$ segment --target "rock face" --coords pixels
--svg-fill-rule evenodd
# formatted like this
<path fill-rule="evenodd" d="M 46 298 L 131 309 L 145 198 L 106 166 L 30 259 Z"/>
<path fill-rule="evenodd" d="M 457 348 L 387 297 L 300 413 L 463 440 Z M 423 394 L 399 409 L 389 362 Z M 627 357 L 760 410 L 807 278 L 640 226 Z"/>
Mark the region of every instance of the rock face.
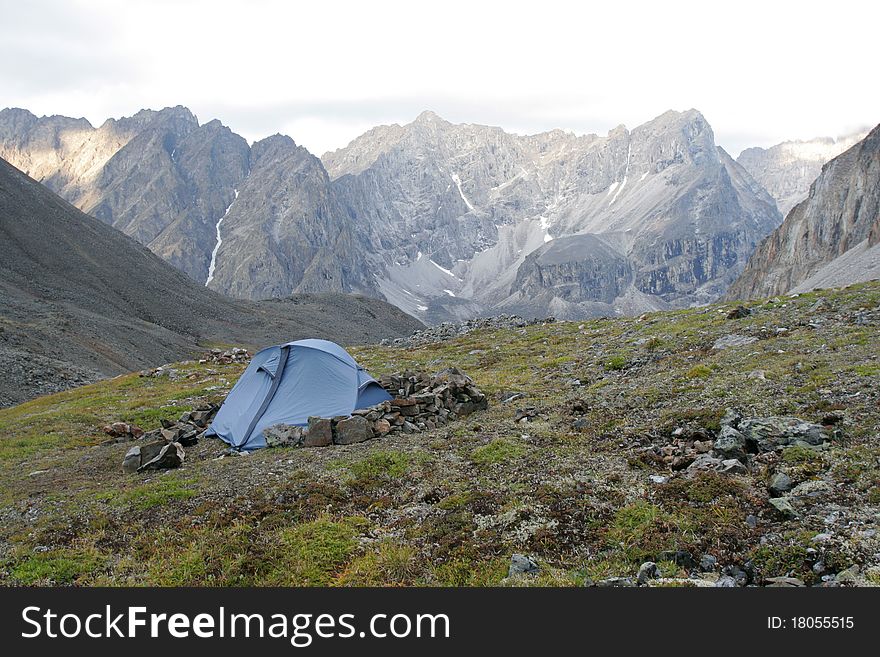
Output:
<path fill-rule="evenodd" d="M 766 149 L 757 147 L 744 150 L 737 159 L 738 163 L 745 168 L 752 177 L 766 189 L 775 200 L 778 208 L 784 217 L 792 208 L 807 197 L 810 186 L 819 175 L 824 164 L 851 147 L 866 136 L 867 131 L 860 131 L 855 133 L 837 138 L 818 138 L 806 141 L 787 141 Z"/>
<path fill-rule="evenodd" d="M 812 185 L 808 198 L 791 210 L 782 225 L 764 240 L 752 256 L 744 272 L 726 294 L 731 299 L 770 296 L 787 292 L 793 289 L 810 289 L 819 285 L 841 285 L 869 279 L 880 275 L 880 144 L 880 125 L 863 140 L 824 166 L 821 174 Z"/>
<path fill-rule="evenodd" d="M 406 126 L 386 126 L 370 131 L 344 148 L 322 158 L 350 215 L 364 221 L 380 291 L 394 304 L 430 322 L 507 309 L 531 316 L 552 314 L 564 318 L 682 306 L 718 297 L 741 270 L 757 242 L 781 221 L 772 199 L 737 163 L 715 145 L 711 128 L 698 111 L 669 112 L 631 131 L 621 126 L 604 136 L 575 136 L 560 130 L 522 138 L 488 126 L 453 125 L 428 112 Z"/>
<path fill-rule="evenodd" d="M 390 335 L 408 335 L 422 324 L 380 300 L 336 294 L 299 295 L 290 299 L 258 303 L 228 299 L 196 283 L 118 231 L 81 212 L 4 161 L 0 160 L 0 363 L 7 375 L 0 378 L 0 407 L 19 402 L 39 393 L 51 392 L 112 375 L 179 360 L 198 354 L 202 341 L 258 346 L 317 336 L 348 344 L 377 341 Z"/>
<path fill-rule="evenodd" d="M 276 135 L 255 144 L 252 151 L 253 169 L 224 216 L 221 228 L 222 241 L 216 253 L 209 287 L 238 297 L 260 299 L 286 296 L 293 292 L 360 292 L 379 296 L 368 271 L 364 253 L 356 236 L 357 224 L 350 219 L 336 201 L 326 172 L 320 161 L 288 137 Z"/>
<path fill-rule="evenodd" d="M 0 111 L 0 153 L 81 208 L 129 234 L 198 281 L 227 294 L 252 300 L 283 296 L 296 292 L 347 291 L 382 297 L 416 317 L 435 322 L 513 311 L 532 316 L 576 317 L 684 306 L 716 299 L 741 270 L 755 245 L 781 221 L 772 199 L 745 170 L 715 145 L 711 128 L 698 111 L 669 112 L 631 131 L 621 126 L 604 136 L 576 136 L 559 130 L 523 137 L 488 126 L 451 124 L 427 111 L 410 124 L 377 127 L 320 161 L 288 138 L 276 135 L 250 146 L 216 121 L 201 125 L 187 109 L 179 107 L 141 113 L 94 128 L 83 120 L 34 116 L 22 110 Z"/>
<path fill-rule="evenodd" d="M 187 108 L 177 107 L 157 111 L 146 110 L 118 121 L 111 119 L 95 129 L 87 121 L 53 117 L 38 118 L 22 109 L 0 111 L 0 156 L 44 184 L 77 207 L 126 233 L 196 280 L 205 281 L 215 237 L 215 224 L 234 198 L 234 190 L 249 172 L 250 150 L 246 141 L 215 120 L 202 126 Z"/>

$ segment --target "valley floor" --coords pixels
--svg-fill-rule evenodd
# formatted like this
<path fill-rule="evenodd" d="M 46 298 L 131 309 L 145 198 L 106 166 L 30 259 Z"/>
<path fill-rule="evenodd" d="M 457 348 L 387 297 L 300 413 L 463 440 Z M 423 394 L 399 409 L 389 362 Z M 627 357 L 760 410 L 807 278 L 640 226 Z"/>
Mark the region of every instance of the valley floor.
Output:
<path fill-rule="evenodd" d="M 101 426 L 118 419 L 151 429 L 204 401 L 221 401 L 244 365 L 180 363 L 174 376 L 155 377 L 123 376 L 0 410 L 0 584 L 153 585 L 575 585 L 617 577 L 634 578 L 643 561 L 657 562 L 660 578 L 653 583 L 707 585 L 726 575 L 740 584 L 786 575 L 806 582 L 880 584 L 880 283 L 749 303 L 750 315 L 728 320 L 731 304 L 628 318 L 553 323 L 514 329 L 477 331 L 447 342 L 413 348 L 367 347 L 350 351 L 373 374 L 459 366 L 491 397 L 490 408 L 433 431 L 318 449 L 264 449 L 248 456 L 219 458 L 225 445 L 206 439 L 188 450 L 184 468 L 160 473 L 125 475 L 120 466 L 129 444 L 105 444 Z M 821 449 L 794 447 L 750 457 L 745 473 L 687 473 L 696 445 L 715 438 L 727 408 L 749 417 L 794 416 L 810 422 L 838 422 L 835 442 Z M 791 498 L 795 517 L 785 518 L 769 501 L 768 480 L 782 471 L 806 493 Z M 513 553 L 529 555 L 540 566 L 537 574 L 506 577 Z M 737 346 L 713 348 L 717 340 L 730 335 L 753 339 Z M 528 396 L 501 402 L 512 391 Z"/>

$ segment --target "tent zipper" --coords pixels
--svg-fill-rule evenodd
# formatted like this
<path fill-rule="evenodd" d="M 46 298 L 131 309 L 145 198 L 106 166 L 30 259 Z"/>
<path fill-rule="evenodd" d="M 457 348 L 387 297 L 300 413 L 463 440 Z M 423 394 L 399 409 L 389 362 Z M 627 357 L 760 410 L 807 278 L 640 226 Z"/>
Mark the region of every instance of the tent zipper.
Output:
<path fill-rule="evenodd" d="M 278 366 L 269 389 L 260 407 L 254 416 L 241 443 L 235 447 L 240 451 L 246 446 L 256 426 L 266 411 L 280 384 L 286 364 L 290 348 L 287 344 L 281 348 Z"/>

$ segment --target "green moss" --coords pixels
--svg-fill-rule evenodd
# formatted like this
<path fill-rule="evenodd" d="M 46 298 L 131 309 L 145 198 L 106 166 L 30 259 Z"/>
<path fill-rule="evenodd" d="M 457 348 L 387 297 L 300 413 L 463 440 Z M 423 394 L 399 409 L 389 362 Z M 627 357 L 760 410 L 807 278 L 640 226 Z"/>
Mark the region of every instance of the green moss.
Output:
<path fill-rule="evenodd" d="M 365 485 L 383 483 L 403 477 L 409 470 L 411 463 L 411 459 L 409 455 L 403 452 L 394 450 L 380 450 L 372 453 L 360 460 L 351 462 L 340 460 L 333 461 L 327 465 L 330 469 L 339 468 L 345 468 L 350 472 L 351 476 L 350 482 Z"/>
<path fill-rule="evenodd" d="M 142 511 L 163 505 L 169 502 L 189 499 L 197 494 L 197 480 L 193 478 L 180 478 L 173 475 L 163 475 L 158 479 L 124 492 L 119 499 L 124 504 L 129 504 Z"/>
<path fill-rule="evenodd" d="M 338 584 L 345 586 L 405 586 L 415 584 L 421 566 L 417 562 L 417 552 L 412 546 L 402 545 L 389 541 L 384 541 L 376 548 L 350 562 L 338 578 Z"/>
<path fill-rule="evenodd" d="M 753 551 L 752 560 L 761 577 L 795 576 L 803 578 L 808 583 L 812 582 L 813 576 L 810 566 L 810 556 L 807 550 L 807 546 L 801 543 L 794 544 L 762 546 Z"/>
<path fill-rule="evenodd" d="M 104 565 L 104 557 L 94 549 L 84 549 L 68 548 L 34 554 L 15 565 L 12 571 L 12 576 L 18 583 L 28 585 L 39 583 L 70 584 L 75 582 L 80 578 L 91 573 Z"/>
<path fill-rule="evenodd" d="M 509 561 L 501 558 L 482 560 L 459 557 L 436 565 L 432 570 L 428 583 L 439 586 L 450 587 L 475 586 L 497 586 L 505 576 L 506 578 Z"/>
<path fill-rule="evenodd" d="M 294 586 L 326 586 L 334 583 L 356 552 L 358 545 L 356 536 L 370 524 L 364 517 L 350 517 L 338 522 L 323 518 L 283 530 L 279 534 L 278 545 L 275 552 L 272 570 L 266 580 L 273 585 Z"/>
<path fill-rule="evenodd" d="M 701 378 L 705 378 L 709 377 L 712 373 L 712 369 L 704 364 L 700 364 L 691 368 L 686 374 L 686 378 L 690 379 Z"/>
<path fill-rule="evenodd" d="M 621 370 L 625 368 L 627 364 L 627 358 L 623 355 L 619 354 L 611 357 L 605 361 L 604 365 L 606 369 L 610 371 L 614 371 Z"/>
<path fill-rule="evenodd" d="M 518 458 L 526 452 L 525 447 L 511 439 L 497 438 L 486 445 L 476 448 L 471 454 L 471 460 L 478 465 L 486 466 L 501 463 Z"/>

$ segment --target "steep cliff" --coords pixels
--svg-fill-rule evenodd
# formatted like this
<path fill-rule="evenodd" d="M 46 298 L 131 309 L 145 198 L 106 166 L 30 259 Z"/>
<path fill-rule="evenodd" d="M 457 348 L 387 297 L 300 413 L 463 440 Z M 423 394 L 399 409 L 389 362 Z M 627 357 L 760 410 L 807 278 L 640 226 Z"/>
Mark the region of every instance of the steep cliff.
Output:
<path fill-rule="evenodd" d="M 869 262 L 860 267 L 857 253 L 847 253 L 856 248 L 863 250 L 876 246 L 880 230 L 880 125 L 863 140 L 824 166 L 820 175 L 812 185 L 807 199 L 793 208 L 780 227 L 763 241 L 752 256 L 744 272 L 728 291 L 727 298 L 749 298 L 776 295 L 791 290 L 837 259 L 848 254 L 846 265 L 834 279 L 837 285 L 872 278 Z"/>

